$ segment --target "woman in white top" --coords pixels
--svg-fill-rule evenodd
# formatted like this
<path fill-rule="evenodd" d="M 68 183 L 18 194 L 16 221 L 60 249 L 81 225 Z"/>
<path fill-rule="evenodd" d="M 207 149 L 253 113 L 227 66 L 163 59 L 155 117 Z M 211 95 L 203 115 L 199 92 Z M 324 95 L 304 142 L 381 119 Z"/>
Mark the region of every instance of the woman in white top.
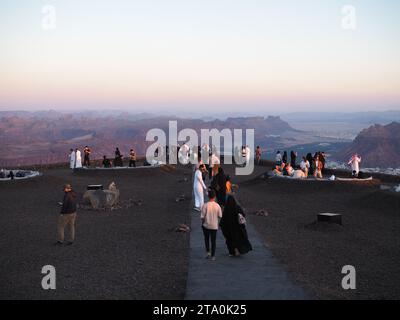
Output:
<path fill-rule="evenodd" d="M 205 165 L 201 164 L 197 170 L 195 171 L 193 188 L 194 192 L 195 200 L 195 205 L 194 210 L 199 211 L 200 211 L 204 203 L 204 192 L 207 188 L 205 184 L 204 183 L 202 174 L 205 169 Z"/>
<path fill-rule="evenodd" d="M 306 156 L 305 158 L 303 155 L 302 160 L 300 164 L 300 168 L 304 173 L 306 177 L 308 176 L 308 172 L 310 167 L 310 163 L 309 162 L 306 158 Z"/>

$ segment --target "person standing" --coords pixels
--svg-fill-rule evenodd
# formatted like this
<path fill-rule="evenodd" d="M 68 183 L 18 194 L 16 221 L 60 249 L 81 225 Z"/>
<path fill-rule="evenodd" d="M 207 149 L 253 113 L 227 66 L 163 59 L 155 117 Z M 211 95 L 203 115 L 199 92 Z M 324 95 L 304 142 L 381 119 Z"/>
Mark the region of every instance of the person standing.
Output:
<path fill-rule="evenodd" d="M 256 149 L 256 164 L 259 165 L 260 165 L 261 160 L 261 156 L 262 152 L 260 146 L 257 146 Z"/>
<path fill-rule="evenodd" d="M 189 146 L 185 143 L 179 148 L 179 153 L 178 151 L 179 157 L 179 161 L 180 163 L 185 165 L 189 163 L 189 154 L 190 150 Z"/>
<path fill-rule="evenodd" d="M 278 150 L 276 154 L 275 161 L 276 161 L 276 165 L 280 167 L 282 164 L 282 156 L 279 150 Z"/>
<path fill-rule="evenodd" d="M 134 150 L 132 149 L 130 149 L 130 156 L 129 167 L 136 167 L 136 154 Z"/>
<path fill-rule="evenodd" d="M 170 157 L 169 152 L 169 145 L 166 145 L 165 149 L 166 155 L 166 159 L 167 165 L 169 162 L 169 155 Z"/>
<path fill-rule="evenodd" d="M 348 165 L 351 165 L 352 171 L 352 176 L 354 177 L 358 177 L 359 171 L 359 163 L 361 162 L 361 158 L 356 152 L 351 158 L 348 163 Z"/>
<path fill-rule="evenodd" d="M 291 160 L 291 166 L 294 168 L 296 168 L 296 163 L 297 155 L 295 151 L 294 153 L 293 149 L 290 154 Z"/>
<path fill-rule="evenodd" d="M 232 185 L 230 175 L 226 175 L 226 194 L 228 198 L 231 193 L 232 195 L 233 190 L 232 189 Z"/>
<path fill-rule="evenodd" d="M 75 152 L 71 147 L 69 157 L 70 166 L 70 169 L 74 169 L 75 167 L 76 156 Z"/>
<path fill-rule="evenodd" d="M 284 151 L 283 157 L 282 158 L 282 162 L 286 164 L 287 164 L 288 157 L 287 152 L 288 151 Z"/>
<path fill-rule="evenodd" d="M 198 147 L 197 145 L 197 160 L 198 162 L 202 161 L 202 153 L 201 155 L 202 151 L 200 144 Z"/>
<path fill-rule="evenodd" d="M 249 146 L 247 144 L 245 147 L 245 162 L 246 160 L 245 164 L 246 166 L 249 162 L 250 164 L 251 154 L 251 150 Z"/>
<path fill-rule="evenodd" d="M 221 163 L 219 158 L 217 154 L 214 152 L 212 152 L 209 158 L 209 179 L 211 180 L 218 172 L 218 168 L 219 168 Z"/>
<path fill-rule="evenodd" d="M 303 155 L 302 160 L 300 164 L 300 168 L 304 173 L 306 178 L 308 175 L 308 173 L 310 168 L 310 164 L 308 160 Z"/>
<path fill-rule="evenodd" d="M 237 203 L 235 199 L 232 195 L 229 195 L 227 199 L 226 205 L 223 212 L 222 218 L 220 222 L 221 229 L 226 241 L 227 248 L 230 256 L 236 256 L 247 253 L 252 250 L 252 246 L 248 239 L 246 228 L 243 219 L 245 215 L 241 207 Z"/>
<path fill-rule="evenodd" d="M 314 160 L 314 172 L 313 174 L 315 178 L 319 178 L 321 179 L 323 178 L 322 173 L 322 163 L 320 159 L 320 155 L 318 154 L 316 154 Z"/>
<path fill-rule="evenodd" d="M 213 176 L 213 160 L 212 158 L 213 154 L 212 150 L 212 146 L 208 148 L 209 155 L 208 158 L 208 167 L 207 169 L 209 173 L 209 180 L 211 180 Z"/>
<path fill-rule="evenodd" d="M 203 177 L 205 178 L 211 170 L 210 169 L 209 148 L 208 144 L 204 143 L 202 146 L 201 151 L 201 160 L 205 165 L 205 172 L 203 173 Z"/>
<path fill-rule="evenodd" d="M 306 159 L 309 163 L 309 172 L 307 172 L 311 175 L 313 175 L 314 172 L 313 167 L 313 158 L 311 153 L 307 153 Z"/>
<path fill-rule="evenodd" d="M 245 146 L 243 144 L 241 148 L 242 161 L 242 165 L 244 166 L 246 165 L 247 157 L 246 151 L 247 151 Z"/>
<path fill-rule="evenodd" d="M 225 205 L 226 197 L 226 177 L 224 171 L 221 166 L 220 167 L 219 165 L 217 174 L 214 176 L 211 184 L 211 188 L 215 189 L 217 200 L 219 205 Z"/>
<path fill-rule="evenodd" d="M 115 152 L 115 156 L 114 163 L 115 167 L 122 167 L 123 165 L 122 156 L 118 147 L 117 146 Z"/>
<path fill-rule="evenodd" d="M 58 239 L 57 244 L 60 245 L 64 244 L 64 232 L 66 227 L 68 227 L 70 234 L 70 239 L 67 243 L 68 246 L 74 243 L 75 237 L 75 224 L 77 212 L 77 204 L 76 195 L 72 188 L 71 184 L 65 184 L 64 187 L 64 196 L 61 211 L 59 216 L 57 229 L 58 235 Z"/>
<path fill-rule="evenodd" d="M 207 254 L 206 258 L 210 259 L 214 261 L 215 260 L 216 244 L 216 239 L 219 221 L 222 217 L 222 212 L 221 208 L 217 202 L 215 201 L 216 195 L 214 190 L 210 190 L 208 193 L 209 201 L 202 206 L 201 214 L 202 228 L 205 242 L 205 246 Z M 210 246 L 210 239 L 211 241 L 211 249 Z"/>
<path fill-rule="evenodd" d="M 322 169 L 321 171 L 323 175 L 325 172 L 326 159 L 324 158 L 326 157 L 325 152 L 320 152 L 320 160 L 322 164 Z"/>
<path fill-rule="evenodd" d="M 81 151 L 77 148 L 76 147 L 75 154 L 75 168 L 82 168 L 82 164 Z"/>
<path fill-rule="evenodd" d="M 205 165 L 201 164 L 198 169 L 197 168 L 194 175 L 193 190 L 194 190 L 195 202 L 194 210 L 198 211 L 200 212 L 202 207 L 204 204 L 204 190 L 207 190 L 207 188 L 205 184 L 204 185 L 203 176 L 202 174 L 205 170 Z"/>
<path fill-rule="evenodd" d="M 84 150 L 83 148 L 84 157 L 84 161 L 83 166 L 89 167 L 90 165 L 90 159 L 91 149 L 87 146 L 85 146 Z"/>

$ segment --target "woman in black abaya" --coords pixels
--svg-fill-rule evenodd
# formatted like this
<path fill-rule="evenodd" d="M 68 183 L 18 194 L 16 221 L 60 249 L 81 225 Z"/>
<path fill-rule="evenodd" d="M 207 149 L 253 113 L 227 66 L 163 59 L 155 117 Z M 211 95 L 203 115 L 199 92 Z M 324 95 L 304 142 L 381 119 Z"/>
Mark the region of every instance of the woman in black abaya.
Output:
<path fill-rule="evenodd" d="M 245 225 L 239 223 L 239 214 L 245 216 L 241 207 L 237 203 L 233 196 L 229 195 L 227 199 L 220 224 L 223 234 L 226 240 L 226 244 L 230 255 L 231 256 L 247 253 L 252 250 L 251 242 L 249 242 Z"/>
<path fill-rule="evenodd" d="M 211 188 L 212 188 L 216 191 L 217 201 L 219 205 L 223 206 L 225 205 L 226 195 L 226 177 L 222 167 L 218 167 L 218 173 L 214 176 L 212 181 L 211 184 Z"/>

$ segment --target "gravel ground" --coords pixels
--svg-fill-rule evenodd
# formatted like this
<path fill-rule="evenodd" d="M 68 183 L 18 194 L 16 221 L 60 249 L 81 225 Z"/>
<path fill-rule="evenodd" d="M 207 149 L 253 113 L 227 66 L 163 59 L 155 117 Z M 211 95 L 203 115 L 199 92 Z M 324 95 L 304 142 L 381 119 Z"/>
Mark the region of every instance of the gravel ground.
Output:
<path fill-rule="evenodd" d="M 0 299 L 183 299 L 185 292 L 188 264 L 189 234 L 174 232 L 175 227 L 180 223 L 190 224 L 191 171 L 186 168 L 164 167 L 144 170 L 87 172 L 76 173 L 60 168 L 46 169 L 43 176 L 35 179 L 0 183 Z M 266 179 L 259 177 L 270 167 L 257 167 L 252 176 L 234 176 L 232 167 L 225 167 L 227 173 L 231 174 L 233 182 L 239 184 L 238 197 L 248 214 L 249 221 L 253 224 L 275 256 L 289 273 L 291 278 L 318 299 L 400 299 L 400 293 L 400 213 L 400 194 L 380 190 L 377 181 L 365 183 L 299 181 L 282 179 Z M 121 200 L 125 203 L 142 200 L 143 204 L 112 211 L 90 211 L 80 210 L 78 214 L 76 243 L 69 247 L 54 246 L 59 207 L 56 203 L 62 199 L 62 185 L 67 182 L 72 183 L 80 197 L 88 184 L 102 184 L 106 187 L 113 180 L 121 192 Z M 55 265 L 57 272 L 57 290 L 42 290 L 41 285 L 41 267 L 48 264 Z M 354 265 L 357 272 L 357 289 L 344 291 L 341 287 L 341 270 L 344 265 Z M 316 224 L 316 214 L 322 212 L 343 213 L 343 226 L 328 224 Z M 258 210 L 268 211 L 267 217 L 252 215 Z M 184 193 L 186 200 L 177 203 L 175 199 Z"/>
<path fill-rule="evenodd" d="M 318 299 L 400 299 L 400 293 L 400 194 L 379 190 L 378 183 L 364 183 L 300 181 L 272 178 L 267 179 L 257 178 L 240 184 L 238 197 L 249 214 L 261 210 L 269 212 L 267 217 L 251 215 L 248 217 L 260 234 L 264 237 L 266 244 L 283 264 L 293 279 L 314 295 Z M 342 277 L 341 270 L 344 265 L 353 265 L 356 269 L 357 290 L 343 290 L 341 286 Z M 343 226 L 323 223 L 316 224 L 316 215 L 323 212 L 341 213 L 343 217 Z"/>
<path fill-rule="evenodd" d="M 66 169 L 48 169 L 40 178 L 0 183 L 0 299 L 183 299 L 185 292 L 188 264 L 189 234 L 174 232 L 175 227 L 180 223 L 190 224 L 190 212 L 189 208 L 191 193 L 190 170 L 183 168 L 164 167 L 142 170 L 74 173 Z M 63 196 L 62 185 L 67 182 L 72 184 L 81 197 L 87 185 L 102 183 L 106 188 L 111 181 L 115 182 L 121 193 L 121 200 L 142 200 L 143 204 L 112 211 L 78 211 L 76 242 L 71 246 L 59 247 L 54 245 L 56 238 L 56 224 L 60 208 L 57 203 Z M 44 265 L 52 265 L 56 268 L 57 290 L 42 290 L 41 285 L 42 275 L 41 270 Z M 175 202 L 175 198 L 184 193 L 189 198 L 181 202 Z M 184 177 L 188 177 L 188 182 L 182 181 Z"/>

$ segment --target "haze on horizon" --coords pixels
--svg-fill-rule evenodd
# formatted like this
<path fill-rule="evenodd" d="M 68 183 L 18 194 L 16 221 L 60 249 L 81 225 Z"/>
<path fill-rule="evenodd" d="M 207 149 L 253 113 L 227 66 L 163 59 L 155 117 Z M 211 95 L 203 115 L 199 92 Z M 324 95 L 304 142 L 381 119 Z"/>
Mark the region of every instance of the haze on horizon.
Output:
<path fill-rule="evenodd" d="M 395 0 L 331 1 L 299 0 L 270 1 L 266 0 L 202 0 L 147 0 L 88 0 L 84 2 L 75 0 L 17 1 L 6 0 L 0 3 L 0 110 L 92 110 L 113 109 L 143 112 L 171 111 L 176 112 L 180 110 L 209 113 L 273 112 L 277 114 L 300 111 L 379 111 L 400 109 L 400 21 L 398 17 L 400 2 Z M 352 4 L 356 10 L 356 28 L 350 31 L 342 27 L 343 5 Z M 54 7 L 56 16 L 55 25 L 49 29 L 43 28 L 43 22 L 47 17 L 46 4 Z"/>

